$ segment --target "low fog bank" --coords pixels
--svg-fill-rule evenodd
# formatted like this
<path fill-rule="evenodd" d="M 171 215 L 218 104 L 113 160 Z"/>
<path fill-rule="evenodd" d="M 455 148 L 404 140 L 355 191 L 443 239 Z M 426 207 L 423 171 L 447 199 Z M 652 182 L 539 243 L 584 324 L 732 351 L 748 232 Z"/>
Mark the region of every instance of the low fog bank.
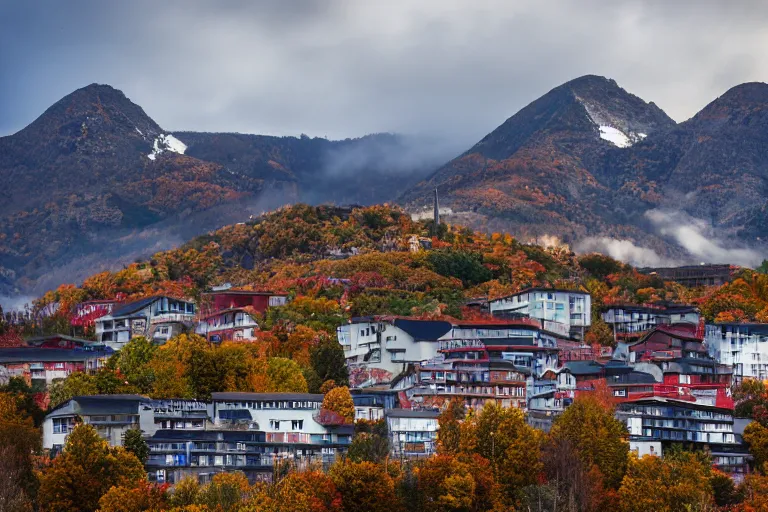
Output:
<path fill-rule="evenodd" d="M 652 209 L 645 212 L 645 216 L 657 234 L 683 249 L 688 256 L 681 258 L 670 258 L 631 240 L 606 237 L 589 237 L 578 242 L 575 246 L 576 252 L 599 252 L 639 267 L 656 267 L 706 263 L 725 263 L 754 268 L 760 264 L 765 257 L 765 253 L 755 248 L 747 247 L 726 234 L 718 231 L 705 221 L 693 217 L 683 211 Z"/>

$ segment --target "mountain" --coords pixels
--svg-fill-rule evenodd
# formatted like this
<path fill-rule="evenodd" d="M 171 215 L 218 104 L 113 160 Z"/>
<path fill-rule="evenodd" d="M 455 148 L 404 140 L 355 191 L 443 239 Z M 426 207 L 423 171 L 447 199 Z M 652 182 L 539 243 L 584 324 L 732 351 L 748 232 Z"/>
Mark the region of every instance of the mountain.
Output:
<path fill-rule="evenodd" d="M 626 152 L 617 152 L 605 161 L 602 173 L 605 183 L 613 189 L 622 192 L 624 200 L 641 202 L 646 207 L 681 211 L 697 219 L 704 219 L 715 229 L 735 235 L 745 241 L 752 241 L 767 234 L 766 209 L 768 202 L 768 83 L 747 83 L 732 88 L 709 104 L 692 118 L 676 126 L 659 137 L 651 137 Z M 629 190 L 625 183 L 637 184 Z"/>
<path fill-rule="evenodd" d="M 229 223 L 245 220 L 251 215 L 295 201 L 373 204 L 393 199 L 400 191 L 399 186 L 414 184 L 446 157 L 421 153 L 417 144 L 405 137 L 385 133 L 340 141 L 305 137 L 268 137 L 253 135 L 180 132 L 171 135 L 121 92 L 107 85 L 92 84 L 63 97 L 23 130 L 0 139 L 0 296 L 17 291 L 40 291 L 65 281 L 76 281 L 96 269 L 107 268 L 179 244 L 193 236 Z"/>
<path fill-rule="evenodd" d="M 437 188 L 448 219 L 492 231 L 508 230 L 525 239 L 554 236 L 587 249 L 599 249 L 630 260 L 642 250 L 643 264 L 736 257 L 751 263 L 756 257 L 754 251 L 730 253 L 717 244 L 736 235 L 736 248 L 767 235 L 765 180 L 768 169 L 768 133 L 765 113 L 767 85 L 747 84 L 735 87 L 687 121 L 676 125 L 660 108 L 625 91 L 612 80 L 590 75 L 566 82 L 525 107 L 460 156 L 446 164 L 401 197 L 403 203 L 416 210 L 430 207 L 432 191 Z M 620 248 L 612 242 L 625 241 Z"/>

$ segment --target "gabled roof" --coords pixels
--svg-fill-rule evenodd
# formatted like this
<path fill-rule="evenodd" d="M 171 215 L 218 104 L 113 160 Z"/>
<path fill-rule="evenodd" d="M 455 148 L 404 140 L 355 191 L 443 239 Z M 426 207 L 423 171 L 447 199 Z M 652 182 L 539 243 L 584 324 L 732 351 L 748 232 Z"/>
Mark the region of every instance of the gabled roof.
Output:
<path fill-rule="evenodd" d="M 114 317 L 126 316 L 137 312 L 143 309 L 155 301 L 161 298 L 160 296 L 152 296 L 129 303 L 117 307 L 112 311 L 111 316 Z"/>
<path fill-rule="evenodd" d="M 128 316 L 141 310 L 157 300 L 162 299 L 167 299 L 180 302 L 191 303 L 192 301 L 161 295 L 153 296 L 138 300 L 115 308 L 109 316 L 114 317 Z"/>
<path fill-rule="evenodd" d="M 438 320 L 419 320 L 401 319 L 399 318 L 394 320 L 394 325 L 409 334 L 416 340 L 436 340 L 448 333 L 453 326 L 450 322 Z"/>

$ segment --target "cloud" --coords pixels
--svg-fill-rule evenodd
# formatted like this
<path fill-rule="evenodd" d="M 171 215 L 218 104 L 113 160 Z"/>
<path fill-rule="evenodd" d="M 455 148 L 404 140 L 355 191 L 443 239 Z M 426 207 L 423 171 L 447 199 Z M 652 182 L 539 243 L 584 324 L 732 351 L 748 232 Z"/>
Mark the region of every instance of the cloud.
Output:
<path fill-rule="evenodd" d="M 22 2 L 0 2 L 0 135 L 21 129 L 60 97 L 91 82 L 108 83 L 123 90 L 165 129 L 321 136 L 344 138 L 379 132 L 430 134 L 468 147 L 522 107 L 564 81 L 589 73 L 607 75 L 631 92 L 660 105 L 676 120 L 685 120 L 732 85 L 768 77 L 768 58 L 759 50 L 768 46 L 768 33 L 763 29 L 768 7 L 765 2 L 697 2 L 694 10 L 689 2 L 640 1 L 636 2 L 570 1 L 443 0 L 368 2 L 349 0 L 292 0 L 212 2 L 199 0 L 108 2 L 96 0 L 33 0 Z"/>
<path fill-rule="evenodd" d="M 651 249 L 639 246 L 629 240 L 625 239 L 621 240 L 608 237 L 591 237 L 581 240 L 576 246 L 576 251 L 582 253 L 598 252 L 609 256 L 617 260 L 632 264 L 638 267 L 651 267 L 674 266 L 680 263 L 675 261 L 661 256 Z"/>
<path fill-rule="evenodd" d="M 701 219 L 697 219 L 683 212 L 657 209 L 653 209 L 645 212 L 645 217 L 649 219 L 661 235 L 671 237 L 693 257 L 699 262 L 708 263 L 727 263 L 751 267 L 759 265 L 763 258 L 759 251 L 739 246 L 735 241 L 719 239 L 710 225 Z"/>
<path fill-rule="evenodd" d="M 581 240 L 576 246 L 577 252 L 599 252 L 628 263 L 642 267 L 676 266 L 684 264 L 715 263 L 732 264 L 755 268 L 765 257 L 758 251 L 741 245 L 736 241 L 718 235 L 709 223 L 680 211 L 656 209 L 650 209 L 644 215 L 658 234 L 669 239 L 685 251 L 688 256 L 679 259 L 662 256 L 652 249 L 638 245 L 630 240 L 605 237 L 591 237 Z"/>

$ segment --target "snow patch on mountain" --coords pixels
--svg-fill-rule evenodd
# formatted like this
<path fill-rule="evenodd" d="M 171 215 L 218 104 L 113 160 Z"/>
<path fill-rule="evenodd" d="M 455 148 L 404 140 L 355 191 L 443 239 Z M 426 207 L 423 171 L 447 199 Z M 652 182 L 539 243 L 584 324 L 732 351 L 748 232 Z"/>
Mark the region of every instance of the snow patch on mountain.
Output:
<path fill-rule="evenodd" d="M 610 126 L 599 126 L 600 136 L 601 139 L 608 141 L 618 147 L 623 148 L 630 147 L 632 143 L 629 138 L 621 131 Z"/>
<path fill-rule="evenodd" d="M 645 138 L 648 134 L 633 131 L 627 128 L 631 124 L 622 117 L 611 113 L 597 105 L 592 105 L 584 99 L 577 96 L 577 100 L 581 103 L 585 110 L 590 121 L 598 127 L 600 138 L 609 142 L 618 147 L 623 148 L 629 147 Z"/>
<path fill-rule="evenodd" d="M 176 138 L 171 134 L 161 134 L 154 140 L 152 152 L 146 156 L 151 160 L 155 160 L 157 156 L 166 150 L 180 154 L 184 154 L 187 148 L 187 147 L 183 142 Z"/>

